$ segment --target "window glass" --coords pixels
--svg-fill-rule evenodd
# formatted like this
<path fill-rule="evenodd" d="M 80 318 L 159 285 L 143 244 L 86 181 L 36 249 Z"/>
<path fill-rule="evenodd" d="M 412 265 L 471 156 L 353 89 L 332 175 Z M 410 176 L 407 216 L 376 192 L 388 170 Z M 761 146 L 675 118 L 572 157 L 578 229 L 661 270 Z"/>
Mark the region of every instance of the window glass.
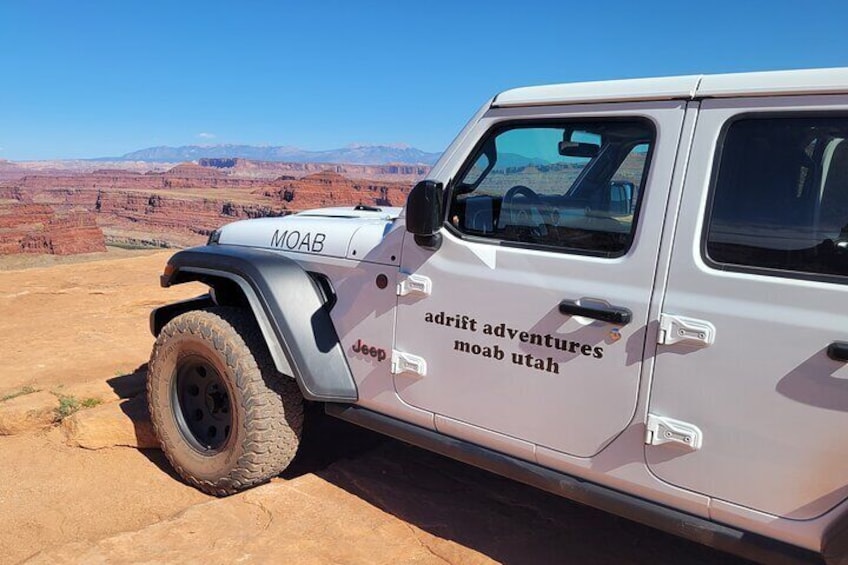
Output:
<path fill-rule="evenodd" d="M 600 121 L 578 123 L 510 126 L 490 133 L 452 188 L 449 221 L 453 229 L 468 235 L 607 256 L 617 256 L 626 252 L 632 240 L 637 210 L 654 135 L 652 127 L 645 121 Z"/>
<path fill-rule="evenodd" d="M 714 187 L 706 244 L 707 257 L 716 263 L 808 273 L 848 275 L 848 134 L 848 118 L 817 118 L 771 118 L 741 119 L 732 123 L 726 133 Z"/>

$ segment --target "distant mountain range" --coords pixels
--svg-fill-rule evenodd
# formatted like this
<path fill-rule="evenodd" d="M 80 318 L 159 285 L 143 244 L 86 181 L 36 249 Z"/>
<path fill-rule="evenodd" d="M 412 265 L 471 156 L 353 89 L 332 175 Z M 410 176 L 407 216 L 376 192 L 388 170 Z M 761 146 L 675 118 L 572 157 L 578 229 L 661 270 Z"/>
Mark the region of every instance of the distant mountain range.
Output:
<path fill-rule="evenodd" d="M 202 158 L 242 158 L 261 161 L 294 162 L 317 162 L 380 165 L 391 163 L 422 164 L 433 165 L 441 154 L 427 152 L 404 145 L 350 145 L 343 148 L 318 151 L 312 151 L 290 146 L 257 146 L 224 144 L 207 146 L 195 145 L 176 147 L 162 146 L 148 148 L 128 153 L 120 157 L 108 157 L 99 160 L 153 161 L 158 162 L 192 161 Z"/>

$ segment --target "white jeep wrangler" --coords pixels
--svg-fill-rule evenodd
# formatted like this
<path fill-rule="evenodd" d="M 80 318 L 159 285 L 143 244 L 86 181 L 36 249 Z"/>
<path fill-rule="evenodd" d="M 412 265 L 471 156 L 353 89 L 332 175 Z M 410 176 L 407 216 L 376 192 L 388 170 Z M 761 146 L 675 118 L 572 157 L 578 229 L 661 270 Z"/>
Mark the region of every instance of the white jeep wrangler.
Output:
<path fill-rule="evenodd" d="M 285 217 L 239 221 L 213 232 L 207 245 L 173 255 L 162 277 L 163 287 L 198 280 L 210 286 L 210 294 L 155 310 L 150 319 L 156 337 L 147 385 L 152 419 L 165 452 L 181 476 L 204 491 L 224 496 L 279 474 L 294 457 L 302 430 L 304 401 L 321 403 L 327 413 L 584 503 L 712 546 L 762 561 L 820 559 L 848 563 L 848 130 L 848 68 L 632 80 L 519 88 L 498 95 L 479 110 L 401 208 L 325 208 Z"/>

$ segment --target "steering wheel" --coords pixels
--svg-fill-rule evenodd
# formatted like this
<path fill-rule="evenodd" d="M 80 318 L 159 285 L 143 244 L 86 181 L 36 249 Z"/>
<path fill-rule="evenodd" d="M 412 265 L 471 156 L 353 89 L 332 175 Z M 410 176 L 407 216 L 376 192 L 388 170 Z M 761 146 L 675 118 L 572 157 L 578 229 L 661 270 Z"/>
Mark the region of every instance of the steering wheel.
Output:
<path fill-rule="evenodd" d="M 542 210 L 545 206 L 538 194 L 528 187 L 523 185 L 517 185 L 510 188 L 505 194 L 502 201 L 502 208 L 507 211 L 509 225 L 529 227 L 543 236 L 547 234 Z"/>

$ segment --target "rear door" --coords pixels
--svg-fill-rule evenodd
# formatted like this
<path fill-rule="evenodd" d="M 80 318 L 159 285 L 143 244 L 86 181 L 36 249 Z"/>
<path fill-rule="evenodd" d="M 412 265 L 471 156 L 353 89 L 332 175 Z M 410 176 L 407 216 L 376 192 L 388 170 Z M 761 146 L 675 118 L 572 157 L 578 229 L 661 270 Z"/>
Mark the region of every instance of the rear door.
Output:
<path fill-rule="evenodd" d="M 665 343 L 658 348 L 649 409 L 655 417 L 671 418 L 690 426 L 701 430 L 702 446 L 694 450 L 676 441 L 647 447 L 647 461 L 653 472 L 670 483 L 749 508 L 790 518 L 807 519 L 820 515 L 848 496 L 848 369 L 845 365 L 848 339 L 848 96 L 707 100 L 702 103 L 680 209 L 664 303 Z"/>

